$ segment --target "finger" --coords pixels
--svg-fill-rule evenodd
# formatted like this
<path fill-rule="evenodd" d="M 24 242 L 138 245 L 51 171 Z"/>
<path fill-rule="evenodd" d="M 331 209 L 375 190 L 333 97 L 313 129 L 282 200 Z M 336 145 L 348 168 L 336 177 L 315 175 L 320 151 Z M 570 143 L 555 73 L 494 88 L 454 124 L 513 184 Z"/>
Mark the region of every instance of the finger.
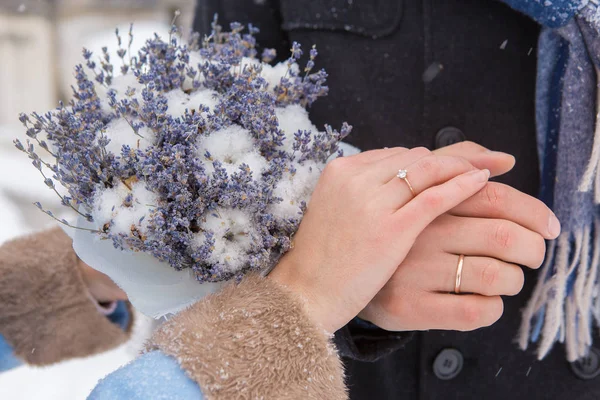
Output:
<path fill-rule="evenodd" d="M 402 179 L 395 175 L 383 186 L 379 192 L 382 200 L 386 207 L 393 208 L 398 208 L 409 201 L 415 196 L 432 186 L 443 183 L 461 174 L 476 169 L 464 159 L 459 157 L 453 157 L 428 155 L 405 167 L 406 178 Z M 391 168 L 392 164 L 385 168 Z M 384 163 L 380 163 L 380 167 Z"/>
<path fill-rule="evenodd" d="M 438 245 L 446 252 L 453 254 L 463 254 L 469 256 L 477 256 L 497 258 L 506 262 L 527 266 L 531 268 L 537 268 L 542 264 L 545 254 L 545 241 L 542 236 L 511 221 L 499 219 L 468 218 L 445 215 L 436 220 L 435 229 L 440 229 L 448 239 Z"/>
<path fill-rule="evenodd" d="M 396 176 L 399 170 L 405 168 L 409 165 L 424 157 L 432 155 L 431 151 L 423 147 L 417 147 L 409 150 L 405 152 L 392 154 L 390 156 L 382 158 L 372 163 L 370 167 L 364 171 L 365 178 L 370 182 L 378 182 L 383 185 Z"/>
<path fill-rule="evenodd" d="M 506 185 L 490 181 L 482 190 L 450 211 L 452 215 L 468 217 L 493 218 L 510 220 L 543 236 L 547 239 L 555 239 L 560 233 L 560 223 L 552 211 L 541 201 L 535 198 Z"/>
<path fill-rule="evenodd" d="M 431 293 L 427 293 L 419 297 L 414 315 L 417 320 L 415 322 L 419 329 L 435 329 L 465 331 L 469 331 L 492 325 L 502 316 L 503 310 L 503 304 L 502 299 L 498 296 L 484 296 L 472 294 L 463 295 Z"/>
<path fill-rule="evenodd" d="M 398 233 L 397 237 L 402 239 L 402 244 L 410 246 L 425 227 L 438 217 L 477 192 L 487 182 L 490 172 L 487 170 L 475 170 L 459 175 L 440 185 L 428 188 L 406 204 L 393 214 L 390 223 L 392 224 L 391 231 Z"/>
<path fill-rule="evenodd" d="M 479 169 L 489 169 L 492 177 L 504 174 L 512 170 L 515 164 L 515 157 L 506 153 L 493 151 L 473 142 L 466 141 L 461 142 L 435 150 L 434 153 L 438 155 L 451 156 L 459 156 L 465 158 L 475 167 Z"/>
<path fill-rule="evenodd" d="M 403 147 L 396 147 L 392 148 L 388 148 L 372 150 L 367 151 L 359 153 L 355 155 L 347 157 L 353 159 L 358 162 L 365 163 L 371 163 L 395 155 L 404 153 L 408 151 L 408 149 Z"/>
<path fill-rule="evenodd" d="M 463 262 L 460 289 L 460 293 L 472 293 L 487 296 L 505 295 L 512 296 L 517 294 L 522 290 L 524 282 L 524 276 L 522 268 L 514 264 L 507 263 L 497 259 L 486 257 L 477 257 L 465 256 Z M 428 264 L 424 273 L 431 272 L 427 275 L 432 277 L 432 282 L 435 286 L 434 290 L 446 293 L 452 293 L 455 289 L 456 279 L 459 260 L 459 256 L 445 253 L 433 264 Z"/>

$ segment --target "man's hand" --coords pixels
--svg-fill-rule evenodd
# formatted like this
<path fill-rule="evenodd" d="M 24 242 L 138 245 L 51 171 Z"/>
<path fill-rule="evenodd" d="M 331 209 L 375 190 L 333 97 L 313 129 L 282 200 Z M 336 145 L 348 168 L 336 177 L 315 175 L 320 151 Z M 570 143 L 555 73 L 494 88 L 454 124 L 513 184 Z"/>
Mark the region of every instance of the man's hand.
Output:
<path fill-rule="evenodd" d="M 540 201 L 506 185 L 490 182 L 480 192 L 446 214 L 439 217 L 422 232 L 406 258 L 385 286 L 358 316 L 385 329 L 394 331 L 440 329 L 467 331 L 490 325 L 499 319 L 503 310 L 503 302 L 499 295 L 516 295 L 522 288 L 525 279 L 520 265 L 531 268 L 539 268 L 545 256 L 545 239 L 554 239 L 560 234 L 560 224 L 552 212 Z M 514 165 L 514 158 L 504 153 L 491 152 L 480 146 L 467 141 L 435 151 L 439 155 L 464 157 L 476 168 L 488 168 L 495 176 L 508 172 Z M 453 294 L 460 254 L 465 255 L 462 273 L 461 291 L 464 295 Z"/>

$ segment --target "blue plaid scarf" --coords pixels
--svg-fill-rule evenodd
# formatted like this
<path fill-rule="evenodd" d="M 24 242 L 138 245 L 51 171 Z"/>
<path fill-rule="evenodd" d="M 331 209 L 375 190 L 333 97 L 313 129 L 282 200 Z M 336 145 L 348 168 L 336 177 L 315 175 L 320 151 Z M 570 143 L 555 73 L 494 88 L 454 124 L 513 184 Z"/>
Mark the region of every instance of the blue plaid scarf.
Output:
<path fill-rule="evenodd" d="M 586 356 L 592 343 L 594 326 L 600 326 L 600 118 L 597 119 L 600 94 L 598 88 L 600 68 L 600 0 L 502 0 L 513 8 L 529 15 L 543 26 L 538 44 L 538 70 L 536 96 L 536 124 L 541 173 L 540 196 L 553 210 L 562 223 L 563 231 L 558 239 L 549 243 L 546 258 L 531 299 L 523 311 L 523 318 L 518 340 L 520 347 L 525 350 L 531 342 L 537 343 L 537 355 L 540 360 L 548 353 L 556 342 L 564 343 L 568 362 Z"/>

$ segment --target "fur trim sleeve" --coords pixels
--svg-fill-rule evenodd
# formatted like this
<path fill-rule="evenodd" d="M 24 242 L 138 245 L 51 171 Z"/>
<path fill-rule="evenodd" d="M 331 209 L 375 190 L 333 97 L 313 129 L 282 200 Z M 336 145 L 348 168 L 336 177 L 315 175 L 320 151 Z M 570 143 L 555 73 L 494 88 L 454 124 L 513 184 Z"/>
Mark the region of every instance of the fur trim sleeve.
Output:
<path fill-rule="evenodd" d="M 87 356 L 113 348 L 127 340 L 129 335 L 129 329 L 125 332 L 99 312 L 84 283 L 77 264 L 79 260 L 73 250 L 71 240 L 60 228 L 56 228 L 11 241 L 6 243 L 0 247 L 0 333 L 12 347 L 17 357 L 27 363 L 34 365 L 46 365 L 70 358 Z"/>
<path fill-rule="evenodd" d="M 147 348 L 158 349 L 175 358 L 190 377 L 198 383 L 207 399 L 211 400 L 234 399 L 348 399 L 343 380 L 343 367 L 331 340 L 332 336 L 314 325 L 307 315 L 300 301 L 289 292 L 270 280 L 256 276 L 248 276 L 239 284 L 230 284 L 217 294 L 211 295 L 178 314 L 158 329 Z"/>

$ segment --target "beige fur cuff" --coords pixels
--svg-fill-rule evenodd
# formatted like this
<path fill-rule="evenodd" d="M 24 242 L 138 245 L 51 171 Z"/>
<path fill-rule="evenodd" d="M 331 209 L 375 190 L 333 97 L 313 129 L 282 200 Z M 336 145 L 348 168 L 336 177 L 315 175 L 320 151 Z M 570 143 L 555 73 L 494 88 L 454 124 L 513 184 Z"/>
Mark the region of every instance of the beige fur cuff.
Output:
<path fill-rule="evenodd" d="M 90 296 L 81 276 L 77 263 L 78 259 L 72 248 L 71 239 L 59 228 L 10 241 L 0 248 L 0 333 L 13 348 L 17 357 L 27 363 L 35 365 L 46 365 L 70 358 L 87 356 L 113 348 L 127 340 L 129 333 L 123 331 L 99 312 Z"/>
<path fill-rule="evenodd" d="M 328 333 L 315 326 L 306 314 L 302 304 L 288 292 L 270 280 L 255 276 L 247 276 L 239 285 L 229 284 L 220 292 L 204 299 L 178 314 L 160 328 L 151 339 L 149 349 L 159 349 L 165 353 L 176 358 L 188 375 L 199 384 L 205 397 L 210 400 L 251 399 L 348 399 L 343 380 L 343 367 Z"/>

